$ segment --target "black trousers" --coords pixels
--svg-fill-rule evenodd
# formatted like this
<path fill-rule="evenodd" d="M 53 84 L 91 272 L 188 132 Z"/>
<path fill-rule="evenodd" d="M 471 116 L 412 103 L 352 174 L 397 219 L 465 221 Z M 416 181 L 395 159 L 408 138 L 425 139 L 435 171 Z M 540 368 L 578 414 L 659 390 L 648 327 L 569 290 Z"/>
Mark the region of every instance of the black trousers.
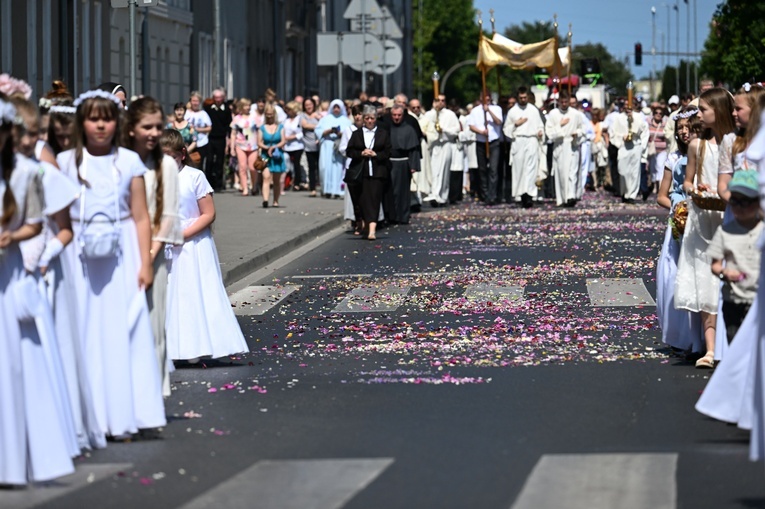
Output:
<path fill-rule="evenodd" d="M 726 328 L 726 332 L 728 343 L 730 344 L 734 338 L 751 307 L 751 303 L 738 303 L 726 301 L 723 301 L 722 310 Z"/>
<path fill-rule="evenodd" d="M 449 186 L 449 193 L 448 195 L 449 203 L 455 203 L 462 200 L 463 196 L 463 181 L 464 175 L 463 171 L 449 171 L 449 178 L 450 179 Z"/>
<path fill-rule="evenodd" d="M 481 190 L 484 200 L 488 204 L 496 204 L 498 201 L 498 182 L 500 155 L 499 140 L 489 143 L 490 153 L 488 158 L 486 157 L 485 142 L 476 142 L 476 153 L 477 157 Z"/>
<path fill-rule="evenodd" d="M 359 183 L 353 183 L 355 184 L 346 183 L 352 203 L 353 208 L 354 212 L 354 216 L 357 227 L 360 227 L 361 222 L 364 217 L 361 205 L 362 204 L 363 182 Z"/>
<path fill-rule="evenodd" d="M 612 184 L 612 192 L 616 195 L 622 195 L 621 184 L 620 176 L 618 172 L 618 148 L 613 145 L 609 145 L 608 149 L 608 153 L 610 172 Z"/>
<path fill-rule="evenodd" d="M 209 150 L 208 154 L 206 167 L 205 171 L 208 181 L 215 191 L 219 191 L 223 188 L 224 166 L 224 161 L 226 153 L 226 138 L 210 138 L 206 146 Z"/>
<path fill-rule="evenodd" d="M 315 191 L 319 184 L 319 151 L 305 151 L 309 169 L 308 174 L 309 187 L 311 191 Z"/>
<path fill-rule="evenodd" d="M 300 163 L 301 158 L 304 150 L 297 150 L 295 151 L 286 152 L 292 164 L 293 168 L 293 186 L 299 186 L 305 182 L 305 177 L 303 168 Z"/>
<path fill-rule="evenodd" d="M 366 225 L 373 222 L 377 224 L 384 190 L 385 190 L 387 179 L 365 177 L 363 180 L 361 198 L 361 205 L 362 215 Z"/>

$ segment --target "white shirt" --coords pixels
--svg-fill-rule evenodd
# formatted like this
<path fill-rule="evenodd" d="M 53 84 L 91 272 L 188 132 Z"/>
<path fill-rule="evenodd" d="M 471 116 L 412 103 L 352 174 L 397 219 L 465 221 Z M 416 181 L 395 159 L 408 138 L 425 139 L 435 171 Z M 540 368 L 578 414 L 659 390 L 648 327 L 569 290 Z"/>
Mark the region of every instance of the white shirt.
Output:
<path fill-rule="evenodd" d="M 488 108 L 501 122 L 496 124 L 488 111 L 484 112 L 483 106 L 479 105 L 474 107 L 468 117 L 468 125 L 481 130 L 488 128 L 489 142 L 497 141 L 501 135 L 502 124 L 501 123 L 503 115 L 501 107 L 497 105 L 489 105 Z M 486 142 L 486 136 L 482 134 L 476 133 L 476 142 Z"/>
<path fill-rule="evenodd" d="M 374 145 L 375 138 L 377 127 L 371 130 L 370 130 L 363 126 L 362 130 L 364 138 L 364 143 L 367 148 L 372 149 Z M 370 157 L 369 168 L 369 175 L 372 176 L 373 174 L 372 161 Z"/>
<path fill-rule="evenodd" d="M 302 141 L 303 137 L 303 133 L 301 125 L 301 116 L 295 116 L 297 117 L 287 119 L 283 124 L 284 128 L 284 137 L 296 135 L 297 137 L 287 142 L 284 147 L 284 152 L 291 152 L 305 149 Z"/>
<path fill-rule="evenodd" d="M 200 148 L 208 144 L 208 133 L 203 133 L 198 130 L 199 127 L 206 128 L 212 126 L 211 119 L 207 112 L 201 109 L 199 111 L 187 110 L 184 116 L 184 120 L 188 121 L 193 126 L 197 132 L 197 147 Z"/>

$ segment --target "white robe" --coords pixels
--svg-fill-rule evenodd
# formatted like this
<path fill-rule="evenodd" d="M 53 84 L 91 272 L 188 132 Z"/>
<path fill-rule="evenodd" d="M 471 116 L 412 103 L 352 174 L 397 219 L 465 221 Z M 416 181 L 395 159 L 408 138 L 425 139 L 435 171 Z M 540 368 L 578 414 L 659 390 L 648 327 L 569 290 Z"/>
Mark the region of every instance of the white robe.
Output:
<path fill-rule="evenodd" d="M 553 173 L 555 180 L 556 204 L 561 205 L 566 203 L 570 200 L 576 199 L 576 185 L 579 169 L 578 150 L 583 131 L 581 116 L 578 111 L 568 108 L 564 114 L 558 109 L 553 109 L 547 116 L 545 130 L 547 136 L 553 141 Z M 562 127 L 561 122 L 565 118 L 570 119 L 566 125 Z"/>
<path fill-rule="evenodd" d="M 438 112 L 434 109 L 429 111 L 424 115 L 428 121 L 425 133 L 427 139 L 430 156 L 431 178 L 430 194 L 423 200 L 428 201 L 434 201 L 440 204 L 448 203 L 450 173 L 453 163 L 454 145 L 457 144 L 460 130 L 460 124 L 458 119 L 452 111 L 445 108 Z M 440 128 L 440 133 L 436 128 L 437 123 Z"/>
<path fill-rule="evenodd" d="M 420 171 L 413 174 L 411 181 L 410 190 L 416 193 L 417 201 L 421 204 L 424 197 L 429 196 L 431 189 L 431 169 L 430 154 L 428 148 L 428 143 L 426 139 L 421 140 L 421 158 Z M 424 114 L 417 116 L 412 114 L 418 121 L 420 128 L 423 133 L 427 132 L 429 120 Z"/>
<path fill-rule="evenodd" d="M 524 193 L 534 198 L 538 195 L 536 183 L 538 175 L 540 152 L 540 139 L 544 139 L 544 133 L 545 127 L 538 110 L 533 105 L 527 104 L 524 108 L 517 104 L 508 112 L 503 129 L 504 134 L 512 140 L 510 157 L 512 169 L 512 198 L 520 198 Z M 526 122 L 519 126 L 514 125 L 522 118 L 526 118 Z"/>
<path fill-rule="evenodd" d="M 647 148 L 649 136 L 648 126 L 641 114 L 632 112 L 632 127 L 629 127 L 626 114 L 620 114 L 615 117 L 609 128 L 609 136 L 612 144 L 618 148 L 618 170 L 622 180 L 625 199 L 636 199 L 640 186 L 640 173 L 641 161 Z M 631 131 L 633 140 L 625 143 L 624 137 Z"/>

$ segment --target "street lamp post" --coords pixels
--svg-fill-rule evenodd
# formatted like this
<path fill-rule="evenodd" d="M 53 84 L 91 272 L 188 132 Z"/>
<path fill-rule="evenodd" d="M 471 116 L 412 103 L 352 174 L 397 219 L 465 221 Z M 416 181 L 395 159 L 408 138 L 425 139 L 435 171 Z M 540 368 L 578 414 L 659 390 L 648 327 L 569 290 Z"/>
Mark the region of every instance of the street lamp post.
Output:
<path fill-rule="evenodd" d="M 676 81 L 676 90 L 678 95 L 680 95 L 680 76 L 679 78 L 680 70 L 680 57 L 679 53 L 680 35 L 679 5 L 678 0 L 676 2 L 674 8 L 676 12 L 676 44 L 677 58 Z"/>
<path fill-rule="evenodd" d="M 691 38 L 690 11 L 690 5 L 686 0 L 687 20 L 687 53 L 689 56 L 691 53 L 690 42 Z M 690 80 L 690 69 L 689 64 L 687 64 L 686 75 L 686 91 L 689 92 L 691 91 Z M 690 56 L 689 57 L 689 63 L 690 61 Z"/>
<path fill-rule="evenodd" d="M 652 22 L 652 45 L 651 49 L 652 57 L 652 68 L 650 82 L 650 92 L 652 100 L 656 100 L 655 90 L 654 83 L 654 79 L 656 75 L 656 61 L 655 57 L 656 53 L 656 8 L 651 6 Z"/>

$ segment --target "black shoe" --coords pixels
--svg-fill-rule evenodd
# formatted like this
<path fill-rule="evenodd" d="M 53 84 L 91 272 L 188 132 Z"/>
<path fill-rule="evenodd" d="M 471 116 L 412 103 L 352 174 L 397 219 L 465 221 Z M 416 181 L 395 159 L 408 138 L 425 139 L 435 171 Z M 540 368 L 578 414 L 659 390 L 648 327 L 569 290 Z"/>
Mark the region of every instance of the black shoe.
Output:
<path fill-rule="evenodd" d="M 268 208 L 269 206 L 269 202 L 267 201 L 263 201 L 262 203 L 262 207 L 264 208 Z"/>
<path fill-rule="evenodd" d="M 645 191 L 642 194 L 642 199 L 644 202 L 647 201 L 649 196 L 650 196 L 652 192 L 650 189 Z"/>

